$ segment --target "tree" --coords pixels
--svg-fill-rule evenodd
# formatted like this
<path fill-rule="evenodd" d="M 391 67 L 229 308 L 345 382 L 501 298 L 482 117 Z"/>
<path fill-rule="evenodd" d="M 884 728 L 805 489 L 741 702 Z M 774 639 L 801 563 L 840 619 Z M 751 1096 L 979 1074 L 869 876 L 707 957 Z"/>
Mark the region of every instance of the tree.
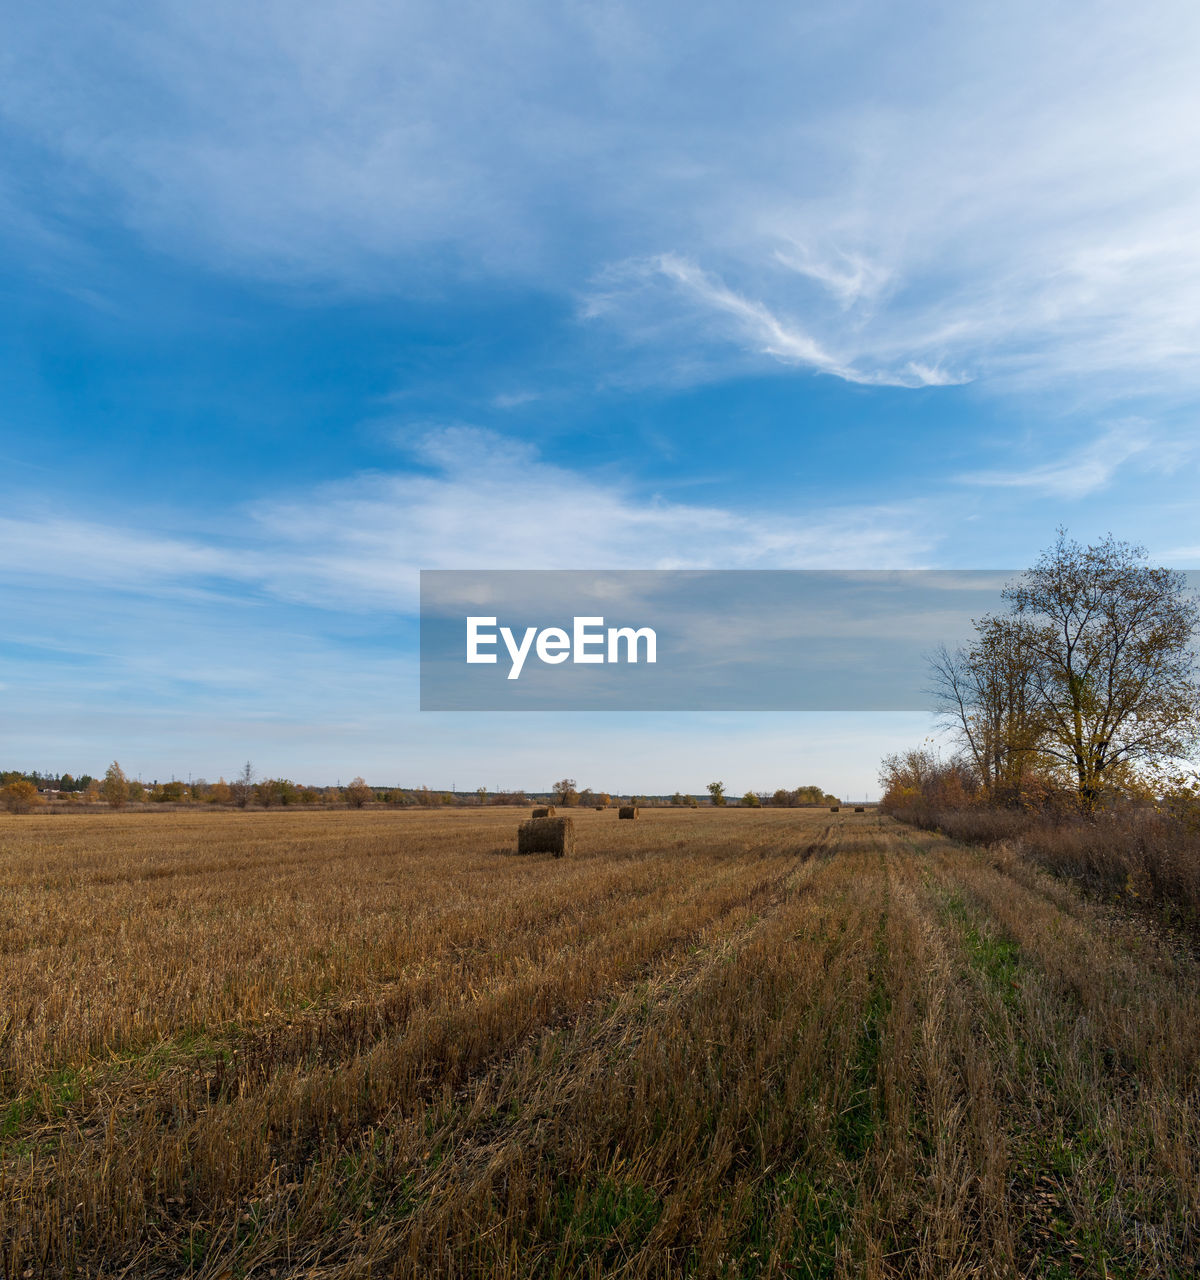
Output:
<path fill-rule="evenodd" d="M 1185 595 L 1186 580 L 1181 573 L 1147 565 L 1145 549 L 1108 537 L 1096 545 L 1083 547 L 1060 529 L 1056 542 L 1019 581 L 1003 592 L 1015 616 L 1030 624 L 1027 633 L 1042 723 L 1041 750 L 1070 771 L 1081 809 L 1093 810 L 1109 781 L 1138 768 L 1155 771 L 1187 755 L 1200 737 L 1197 707 L 1200 691 L 1190 645 L 1200 620 L 1196 601 Z"/>
<path fill-rule="evenodd" d="M 273 804 L 288 805 L 298 803 L 298 793 L 295 783 L 285 778 L 265 779 L 254 785 L 253 792 L 258 801 L 264 808 L 270 808 Z"/>
<path fill-rule="evenodd" d="M 273 779 L 264 779 L 254 785 L 252 789 L 254 797 L 261 806 L 268 809 L 275 803 L 281 800 L 277 781 Z"/>
<path fill-rule="evenodd" d="M 362 777 L 358 776 L 354 778 L 345 789 L 345 797 L 350 806 L 360 810 L 372 797 L 371 789 Z"/>
<path fill-rule="evenodd" d="M 125 774 L 118 762 L 113 761 L 107 769 L 101 791 L 103 797 L 110 807 L 114 809 L 122 808 L 130 797 L 129 784 Z"/>
<path fill-rule="evenodd" d="M 24 779 L 17 778 L 0 787 L 0 804 L 12 814 L 26 814 L 45 803 L 35 783 Z"/>
<path fill-rule="evenodd" d="M 819 805 L 827 802 L 829 797 L 822 787 L 815 785 L 804 785 L 796 788 L 791 794 L 790 803 L 794 805 Z"/>
<path fill-rule="evenodd" d="M 953 731 L 963 752 L 970 758 L 990 801 L 1011 804 L 1022 800 L 1037 758 L 1044 727 L 1037 671 L 1035 633 L 1030 623 L 1022 618 L 989 616 L 976 623 L 977 640 L 970 646 L 951 652 L 943 646 L 930 659 L 937 710 Z"/>
<path fill-rule="evenodd" d="M 255 775 L 252 763 L 248 759 L 242 769 L 230 786 L 231 798 L 234 804 L 243 809 L 247 806 L 252 796 Z"/>
<path fill-rule="evenodd" d="M 758 795 L 752 791 L 748 791 L 741 799 L 741 805 L 744 807 L 760 807 L 760 800 Z"/>
<path fill-rule="evenodd" d="M 715 781 L 707 784 L 707 789 L 711 797 L 711 803 L 715 806 L 724 806 L 726 802 L 725 797 L 725 788 L 723 783 L 719 781 Z"/>
<path fill-rule="evenodd" d="M 567 807 L 574 806 L 578 800 L 577 784 L 573 778 L 565 778 L 553 784 L 553 792 L 557 804 Z"/>

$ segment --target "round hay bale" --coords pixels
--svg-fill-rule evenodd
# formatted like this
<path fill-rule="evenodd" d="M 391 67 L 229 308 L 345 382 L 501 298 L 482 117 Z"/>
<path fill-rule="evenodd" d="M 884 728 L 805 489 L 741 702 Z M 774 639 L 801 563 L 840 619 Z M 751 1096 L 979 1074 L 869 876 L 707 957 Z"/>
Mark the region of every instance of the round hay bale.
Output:
<path fill-rule="evenodd" d="M 554 806 L 546 806 L 544 807 L 538 807 L 533 809 L 532 814 L 532 818 L 553 818 L 556 814 L 556 810 Z"/>
<path fill-rule="evenodd" d="M 830 812 L 836 813 L 840 811 L 840 806 L 830 806 Z"/>
<path fill-rule="evenodd" d="M 619 819 L 637 819 L 639 815 L 639 810 L 637 806 L 621 806 L 619 810 Z"/>
<path fill-rule="evenodd" d="M 550 853 L 557 858 L 575 852 L 575 833 L 572 819 L 565 817 L 536 817 L 520 824 L 518 831 L 518 854 Z"/>

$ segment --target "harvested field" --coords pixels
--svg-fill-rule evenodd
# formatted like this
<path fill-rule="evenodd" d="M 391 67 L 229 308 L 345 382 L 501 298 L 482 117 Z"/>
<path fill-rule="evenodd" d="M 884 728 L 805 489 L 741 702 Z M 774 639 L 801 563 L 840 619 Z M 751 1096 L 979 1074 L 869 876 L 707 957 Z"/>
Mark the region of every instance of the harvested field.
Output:
<path fill-rule="evenodd" d="M 426 812 L 120 814 L 0 818 L 0 1276 L 430 1276 L 1193 1276 L 1200 1265 L 1200 966 L 1184 942 L 1095 904 L 1008 853 L 987 854 L 870 814 L 790 809 L 645 810 L 632 826 L 573 809 L 578 848 L 571 859 L 506 858 L 525 808 Z"/>

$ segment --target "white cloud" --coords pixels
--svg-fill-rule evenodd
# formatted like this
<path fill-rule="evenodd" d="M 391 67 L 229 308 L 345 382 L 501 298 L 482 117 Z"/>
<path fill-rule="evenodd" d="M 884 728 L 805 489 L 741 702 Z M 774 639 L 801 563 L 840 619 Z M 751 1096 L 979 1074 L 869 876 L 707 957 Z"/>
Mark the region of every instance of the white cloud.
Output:
<path fill-rule="evenodd" d="M 824 508 L 802 515 L 750 514 L 726 507 L 681 503 L 642 494 L 613 476 L 592 476 L 546 461 L 531 447 L 477 428 L 454 427 L 429 434 L 419 446 L 419 459 L 436 470 L 430 476 L 410 472 L 366 475 L 328 486 L 300 502 L 266 502 L 254 510 L 261 533 L 296 554 L 304 547 L 299 574 L 289 569 L 275 579 L 275 590 L 327 598 L 342 596 L 377 602 L 410 598 L 420 568 L 590 568 L 909 567 L 933 545 L 913 504 Z"/>
<path fill-rule="evenodd" d="M 1127 425 L 1109 431 L 1071 453 L 1056 460 L 1019 469 L 979 470 L 957 476 L 959 483 L 987 487 L 1023 489 L 1046 496 L 1079 499 L 1107 488 L 1125 465 L 1135 459 L 1141 459 L 1145 469 L 1172 470 L 1182 462 L 1184 454 L 1176 448 L 1158 451 L 1152 436 L 1137 424 Z"/>
<path fill-rule="evenodd" d="M 1026 0 L 944 6 L 916 24 L 883 0 L 825 11 L 766 6 L 747 24 L 721 6 L 649 4 L 474 6 L 469 15 L 435 4 L 251 5 L 166 3 L 130 16 L 114 5 L 61 6 L 50 0 L 9 14 L 0 80 L 0 114 L 9 129 L 63 163 L 9 189 L 46 194 L 45 227 L 69 225 L 57 213 L 115 217 L 160 249 L 248 275 L 408 293 L 452 271 L 476 280 L 515 277 L 565 297 L 615 263 L 664 259 L 692 265 L 669 287 L 725 326 L 724 339 L 741 350 L 856 380 L 925 387 L 969 377 L 1016 387 L 1073 381 L 1103 394 L 1194 388 L 1200 378 L 1200 172 L 1200 10 L 1182 0 L 1166 0 L 1152 12 L 1107 0 L 1087 10 Z M 657 367 L 700 377 L 716 356 L 691 347 L 698 329 L 608 306 L 608 320 L 660 345 Z M 57 252 L 22 207 L 11 221 L 37 256 Z"/>
<path fill-rule="evenodd" d="M 541 399 L 541 392 L 527 390 L 495 394 L 491 402 L 494 407 L 506 410 L 520 408 L 528 404 L 536 402 Z"/>
<path fill-rule="evenodd" d="M 262 564 L 257 554 L 234 548 L 206 544 L 191 539 L 119 528 L 95 522 L 56 516 L 33 515 L 25 517 L 0 517 L 0 578 L 34 579 L 40 581 L 67 578 L 90 582 L 102 587 L 124 588 L 172 583 L 194 583 L 202 579 L 252 579 L 261 573 Z"/>
<path fill-rule="evenodd" d="M 659 323 L 665 322 L 661 312 L 679 299 L 695 308 L 703 326 L 715 327 L 718 338 L 732 340 L 748 350 L 787 365 L 803 367 L 860 385 L 906 387 L 957 385 L 967 380 L 942 368 L 911 360 L 894 369 L 861 370 L 850 360 L 833 354 L 792 322 L 781 318 L 763 303 L 741 295 L 690 261 L 675 254 L 664 254 L 648 261 L 624 263 L 604 274 L 597 289 L 585 300 L 584 314 L 590 318 L 636 312 L 640 329 L 647 325 L 648 308 L 660 310 Z M 663 300 L 654 287 L 660 280 L 672 286 L 675 297 Z"/>
<path fill-rule="evenodd" d="M 548 462 L 530 445 L 481 429 L 456 426 L 428 432 L 414 451 L 423 470 L 361 474 L 285 500 L 261 500 L 243 517 L 227 516 L 221 540 L 116 527 L 51 515 L 0 518 L 0 580 L 73 581 L 156 596 L 252 589 L 269 597 L 335 608 L 413 610 L 420 568 L 902 568 L 919 563 L 933 545 L 919 508 L 907 503 L 819 508 L 802 515 L 751 514 L 728 507 L 680 503 L 641 493 L 614 476 L 594 476 Z M 30 545 L 41 549 L 35 565 L 23 569 Z"/>
<path fill-rule="evenodd" d="M 813 246 L 799 242 L 794 242 L 785 248 L 777 249 L 774 256 L 777 261 L 798 274 L 816 280 L 846 308 L 871 301 L 879 295 L 891 278 L 891 272 L 860 253 L 836 249 L 828 255 L 819 255 Z"/>

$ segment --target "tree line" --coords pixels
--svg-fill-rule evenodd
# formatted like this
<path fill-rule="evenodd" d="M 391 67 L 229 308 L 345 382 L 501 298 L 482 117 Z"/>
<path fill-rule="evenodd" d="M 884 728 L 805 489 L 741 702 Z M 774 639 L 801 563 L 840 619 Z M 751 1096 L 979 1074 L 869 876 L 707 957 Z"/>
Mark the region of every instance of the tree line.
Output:
<path fill-rule="evenodd" d="M 47 805 L 46 792 L 55 792 L 68 806 L 107 804 L 111 809 L 158 804 L 272 809 L 292 806 L 361 808 L 369 804 L 384 807 L 521 806 L 548 800 L 562 807 L 606 808 L 617 802 L 645 805 L 664 803 L 674 807 L 700 807 L 702 797 L 677 791 L 669 797 L 623 796 L 585 786 L 568 777 L 554 783 L 549 793 L 529 793 L 524 790 L 488 790 L 485 786 L 466 793 L 452 793 L 428 788 L 375 788 L 359 776 L 344 786 L 304 785 L 283 777 L 258 777 L 250 761 L 229 781 L 222 777 L 211 783 L 204 779 L 147 783 L 128 776 L 116 760 L 99 780 L 84 774 L 73 787 L 62 782 L 77 782 L 68 775 L 27 774 L 14 771 L 0 774 L 0 807 L 15 813 L 27 813 Z M 793 807 L 840 802 L 820 786 L 805 785 L 790 789 L 750 792 L 731 802 L 742 807 Z M 722 782 L 709 783 L 707 803 L 720 808 L 730 803 Z"/>
<path fill-rule="evenodd" d="M 793 789 L 779 788 L 773 791 L 748 791 L 734 802 L 742 807 L 800 807 L 841 803 L 839 799 L 817 785 L 802 785 Z M 715 781 L 706 785 L 711 804 L 716 807 L 724 807 L 729 803 L 724 782 Z M 695 798 L 688 796 L 686 800 L 677 793 L 671 803 L 685 803 Z"/>
<path fill-rule="evenodd" d="M 258 777 L 249 761 L 229 782 L 223 777 L 211 783 L 204 779 L 147 783 L 127 776 L 118 761 L 113 762 L 102 778 L 61 776 L 15 771 L 0 772 L 0 807 L 14 813 L 28 813 L 47 805 L 47 793 L 54 793 L 68 805 L 106 804 L 117 810 L 130 805 L 172 804 L 265 809 L 293 806 L 361 808 L 370 803 L 399 807 L 434 807 L 468 803 L 466 798 L 427 788 L 372 788 L 361 776 L 344 785 L 304 785 L 283 777 Z M 482 787 L 470 798 L 473 803 L 505 804 L 528 803 L 525 793 L 500 792 L 490 796 Z"/>

